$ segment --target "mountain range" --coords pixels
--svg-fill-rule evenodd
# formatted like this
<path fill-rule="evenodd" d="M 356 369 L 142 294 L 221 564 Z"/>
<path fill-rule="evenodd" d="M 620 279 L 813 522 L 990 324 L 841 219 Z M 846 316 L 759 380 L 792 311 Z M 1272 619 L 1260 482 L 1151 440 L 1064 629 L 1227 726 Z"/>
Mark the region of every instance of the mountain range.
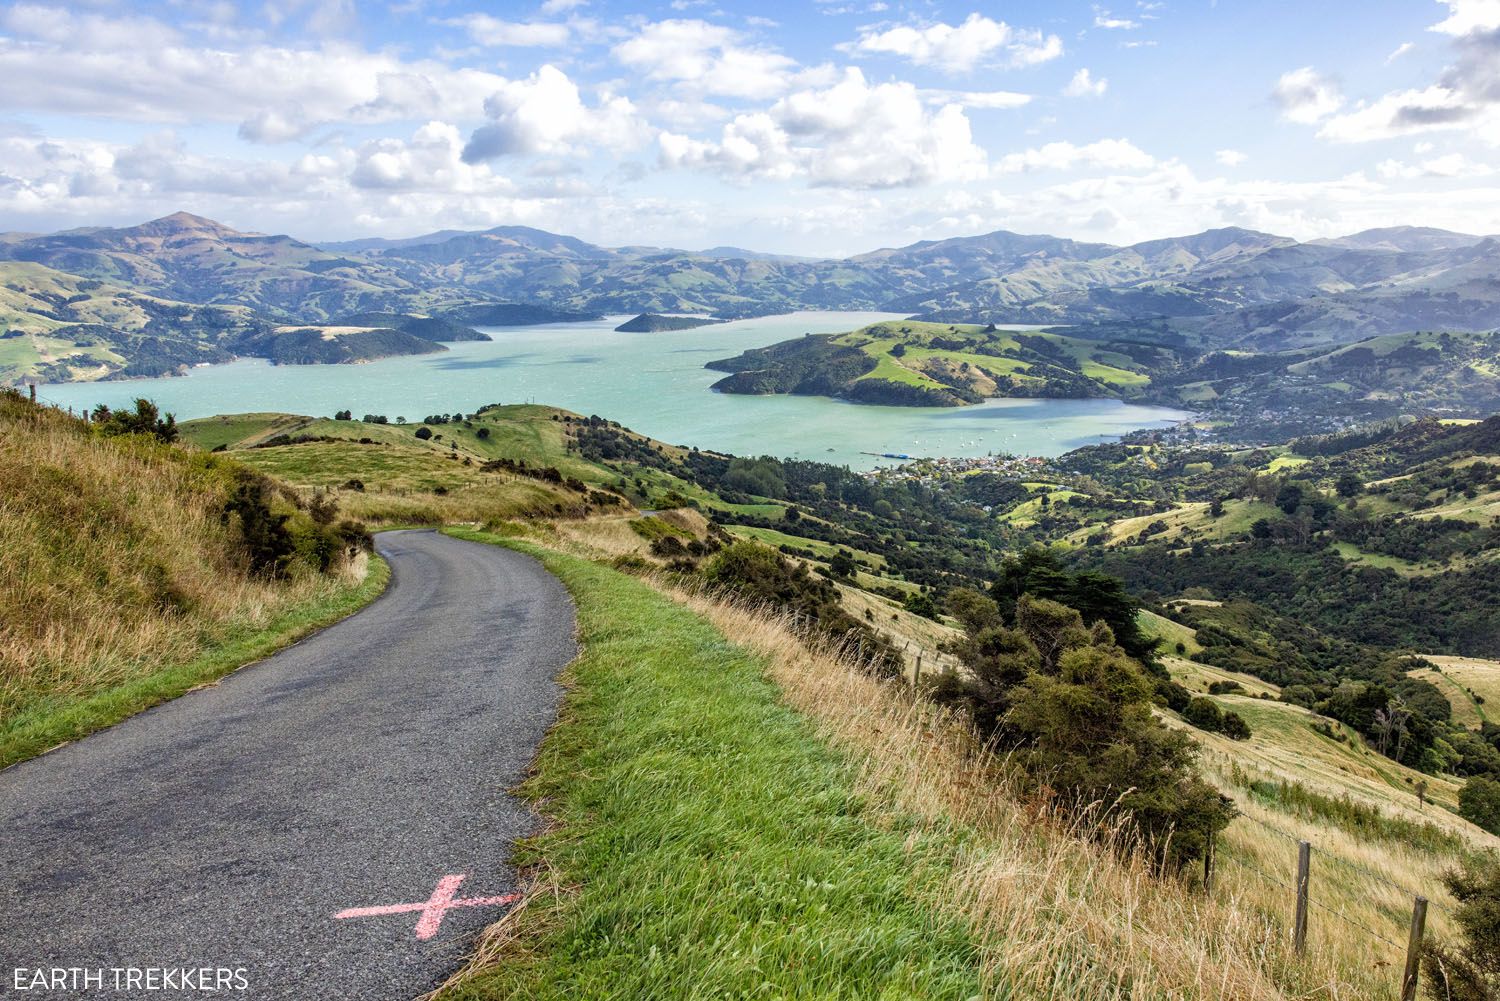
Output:
<path fill-rule="evenodd" d="M 944 323 L 1024 323 L 1070 325 L 1072 334 L 1100 340 L 1135 340 L 1195 349 L 1285 350 L 1418 329 L 1485 330 L 1500 326 L 1500 240 L 1419 227 L 1389 228 L 1305 243 L 1238 227 L 1120 246 L 1006 232 L 917 243 L 836 260 L 799 258 L 718 247 L 699 252 L 642 246 L 606 247 L 528 227 L 506 226 L 477 232 L 443 231 L 407 239 L 368 239 L 318 245 L 286 236 L 242 232 L 196 215 L 178 213 L 136 226 L 0 236 L 0 381 L 151 375 L 235 355 L 264 354 L 276 327 L 352 329 L 359 315 L 436 316 L 474 324 L 500 303 L 533 322 L 614 313 L 692 313 L 734 318 L 803 309 L 880 309 Z M 408 336 L 376 338 L 381 351 L 431 350 L 433 340 Z"/>

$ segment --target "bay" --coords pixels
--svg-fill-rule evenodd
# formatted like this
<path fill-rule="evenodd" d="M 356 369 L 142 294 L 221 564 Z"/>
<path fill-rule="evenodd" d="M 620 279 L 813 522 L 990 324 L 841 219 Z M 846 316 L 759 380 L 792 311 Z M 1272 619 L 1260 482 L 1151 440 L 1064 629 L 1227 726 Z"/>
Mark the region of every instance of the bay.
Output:
<path fill-rule="evenodd" d="M 915 456 L 1051 455 L 1116 438 L 1134 429 L 1168 426 L 1190 416 L 1178 410 L 1105 400 L 998 399 L 963 408 L 912 408 L 859 405 L 817 397 L 757 397 L 715 393 L 708 388 L 724 374 L 703 369 L 705 362 L 808 333 L 842 332 L 902 315 L 879 313 L 803 312 L 673 332 L 617 333 L 612 329 L 628 317 L 616 316 L 593 322 L 485 329 L 493 341 L 456 343 L 440 354 L 385 359 L 358 365 L 275 366 L 257 358 L 198 368 L 184 376 L 160 379 L 39 386 L 39 394 L 49 402 L 84 410 L 100 402 L 116 408 L 144 396 L 181 420 L 218 414 L 275 411 L 327 417 L 342 409 L 416 421 L 431 413 L 470 412 L 487 403 L 537 402 L 607 417 L 659 440 L 744 455 L 767 454 L 832 462 L 860 470 L 897 461 L 878 457 L 885 453 Z"/>

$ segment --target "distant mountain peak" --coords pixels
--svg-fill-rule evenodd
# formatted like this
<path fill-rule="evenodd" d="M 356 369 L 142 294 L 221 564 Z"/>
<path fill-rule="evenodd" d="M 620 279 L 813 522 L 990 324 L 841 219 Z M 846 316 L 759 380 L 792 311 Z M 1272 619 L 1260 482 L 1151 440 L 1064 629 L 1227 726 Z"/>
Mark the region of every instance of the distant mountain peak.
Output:
<path fill-rule="evenodd" d="M 185 211 L 178 211 L 131 228 L 144 233 L 163 235 L 182 233 L 201 233 L 219 236 L 245 235 L 241 232 L 214 220 Z"/>

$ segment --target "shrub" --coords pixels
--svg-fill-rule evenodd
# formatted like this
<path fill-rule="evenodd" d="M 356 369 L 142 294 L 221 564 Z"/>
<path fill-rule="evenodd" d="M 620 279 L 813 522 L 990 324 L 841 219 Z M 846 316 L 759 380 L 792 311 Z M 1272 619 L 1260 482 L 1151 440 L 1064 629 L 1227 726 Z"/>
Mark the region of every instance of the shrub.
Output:
<path fill-rule="evenodd" d="M 138 397 L 134 402 L 134 410 L 113 411 L 103 404 L 96 406 L 89 417 L 97 430 L 106 435 L 141 434 L 149 435 L 164 443 L 176 442 L 178 434 L 174 416 L 169 413 L 163 419 L 153 401 Z"/>
<path fill-rule="evenodd" d="M 1217 704 L 1210 699 L 1200 696 L 1192 699 L 1184 713 L 1184 718 L 1194 726 L 1205 731 L 1214 733 L 1221 732 L 1223 725 L 1223 714 Z"/>
<path fill-rule="evenodd" d="M 433 438 L 433 433 L 427 426 L 420 426 L 415 432 L 415 437 L 421 440 L 429 440 Z"/>
<path fill-rule="evenodd" d="M 805 564 L 785 558 L 774 549 L 742 539 L 722 548 L 703 569 L 703 577 L 711 585 L 725 589 L 746 600 L 765 603 L 786 611 L 794 612 L 812 621 L 818 631 L 837 644 L 859 649 L 881 674 L 896 676 L 902 664 L 899 654 L 886 638 L 844 610 L 836 585 L 810 574 Z"/>
<path fill-rule="evenodd" d="M 1458 903 L 1454 917 L 1464 936 L 1461 946 L 1432 939 L 1424 946 L 1422 964 L 1429 996 L 1446 1001 L 1491 1001 L 1500 996 L 1500 861 L 1491 852 L 1465 860 L 1461 867 L 1444 874 L 1443 881 Z"/>
<path fill-rule="evenodd" d="M 1120 812 L 1163 867 L 1177 868 L 1202 855 L 1208 841 L 1234 816 L 1230 802 L 1210 788 L 1192 769 L 1196 749 L 1187 735 L 1167 728 L 1151 714 L 1159 684 L 1115 642 L 1112 632 L 1102 621 L 1087 629 L 1079 612 L 1060 603 L 1023 594 L 1016 603 L 1016 629 L 991 624 L 969 632 L 953 648 L 969 669 L 969 676 L 946 675 L 934 693 L 940 701 L 967 708 L 984 736 L 1019 763 L 1040 792 L 1048 792 L 1063 810 L 1099 810 L 1097 831 L 1106 838 L 1114 828 L 1112 816 Z"/>
<path fill-rule="evenodd" d="M 1459 815 L 1492 834 L 1500 834 L 1500 782 L 1480 775 L 1469 779 L 1459 792 Z"/>

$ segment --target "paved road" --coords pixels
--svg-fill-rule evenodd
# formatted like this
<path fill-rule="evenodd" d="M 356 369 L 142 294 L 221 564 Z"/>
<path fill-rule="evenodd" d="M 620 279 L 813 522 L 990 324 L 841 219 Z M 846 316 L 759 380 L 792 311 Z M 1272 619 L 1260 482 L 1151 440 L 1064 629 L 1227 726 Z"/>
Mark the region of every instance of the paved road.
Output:
<path fill-rule="evenodd" d="M 386 593 L 365 610 L 266 661 L 66 748 L 0 772 L 0 997 L 204 997 L 201 974 L 190 981 L 199 990 L 135 990 L 116 987 L 112 968 L 158 969 L 221 968 L 243 972 L 206 977 L 219 996 L 296 1001 L 410 999 L 433 987 L 457 966 L 483 926 L 502 915 L 515 878 L 506 861 L 512 841 L 534 829 L 535 817 L 505 791 L 522 776 L 560 701 L 556 675 L 575 653 L 573 608 L 561 584 L 528 556 L 427 532 L 392 532 L 376 538 L 395 575 Z M 84 970 L 64 975 L 83 989 L 16 991 L 16 970 L 54 967 Z M 335 919 L 343 909 L 429 902 L 427 910 Z M 478 899 L 485 903 L 445 908 L 440 904 Z M 88 978 L 102 968 L 103 990 Z"/>

